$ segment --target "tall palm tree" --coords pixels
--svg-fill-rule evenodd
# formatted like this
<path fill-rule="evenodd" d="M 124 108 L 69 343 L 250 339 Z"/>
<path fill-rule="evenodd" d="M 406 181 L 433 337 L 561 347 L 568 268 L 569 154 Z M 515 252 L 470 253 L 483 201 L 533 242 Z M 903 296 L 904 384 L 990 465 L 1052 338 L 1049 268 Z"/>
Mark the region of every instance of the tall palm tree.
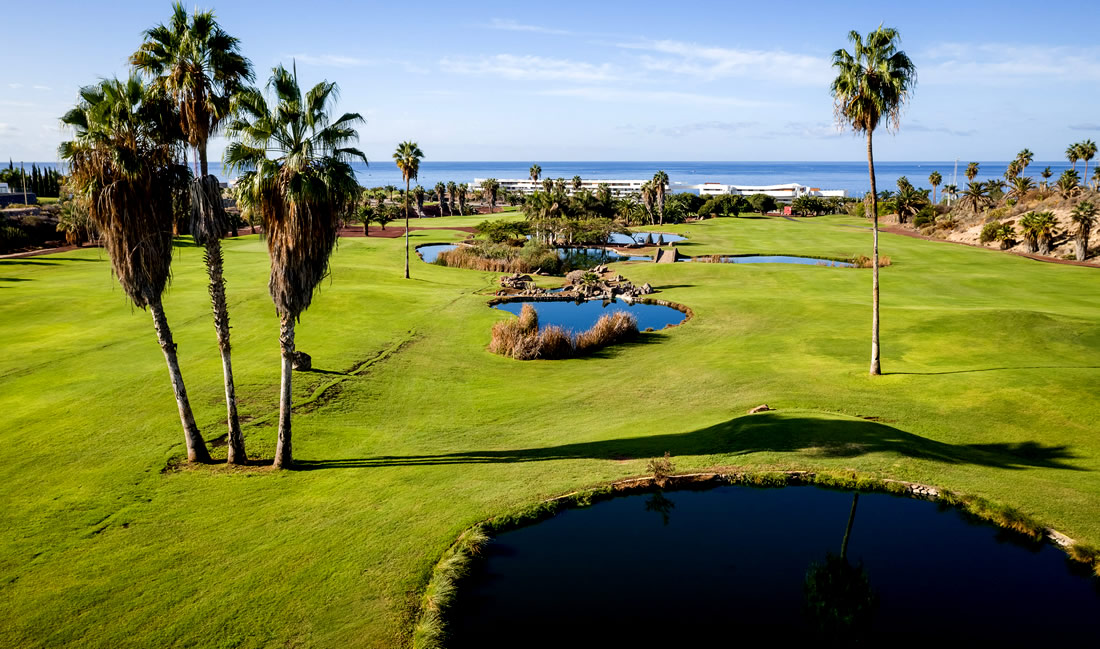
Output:
<path fill-rule="evenodd" d="M 1073 171 L 1076 171 L 1076 164 L 1080 157 L 1080 143 L 1076 143 L 1068 146 L 1065 152 L 1066 159 L 1073 165 Z"/>
<path fill-rule="evenodd" d="M 1034 158 L 1034 154 L 1029 149 L 1025 148 L 1017 154 L 1016 161 L 1019 163 L 1020 173 L 1026 172 L 1026 168 L 1031 164 Z"/>
<path fill-rule="evenodd" d="M 898 128 L 900 124 L 900 113 L 916 82 L 916 68 L 908 56 L 897 48 L 899 37 L 897 30 L 881 26 L 867 35 L 866 42 L 856 30 L 849 33 L 849 39 L 853 45 L 853 53 L 839 48 L 833 55 L 833 66 L 838 74 L 830 86 L 835 102 L 836 118 L 855 132 L 866 134 L 868 163 L 871 186 L 871 208 L 873 223 L 872 292 L 872 341 L 870 375 L 881 375 L 879 339 L 879 300 L 878 221 L 872 138 L 874 130 L 884 121 L 888 127 Z"/>
<path fill-rule="evenodd" d="M 942 183 L 942 178 L 941 174 L 937 171 L 933 171 L 929 177 L 929 181 L 933 189 L 933 204 L 937 204 L 937 190 L 938 186 Z"/>
<path fill-rule="evenodd" d="M 656 198 L 656 192 L 652 181 L 645 181 L 641 186 L 641 199 L 650 224 L 655 223 L 654 209 Z"/>
<path fill-rule="evenodd" d="M 543 190 L 548 193 L 552 192 L 554 187 L 554 181 L 549 178 L 544 178 L 541 183 Z"/>
<path fill-rule="evenodd" d="M 410 279 L 409 252 L 409 215 L 408 192 L 410 182 L 418 177 L 419 166 L 423 153 L 415 142 L 405 141 L 398 145 L 392 157 L 402 174 L 403 179 L 406 183 L 406 191 L 404 201 L 405 215 L 405 266 L 404 275 L 405 279 Z"/>
<path fill-rule="evenodd" d="M 460 215 L 466 215 L 466 204 L 468 188 L 466 184 L 458 184 L 456 190 L 456 195 L 458 207 L 458 211 Z"/>
<path fill-rule="evenodd" d="M 494 211 L 500 185 L 498 180 L 494 178 L 490 178 L 483 181 L 480 188 L 484 199 L 489 205 L 489 212 L 491 215 Z"/>
<path fill-rule="evenodd" d="M 434 187 L 434 195 L 439 204 L 440 216 L 443 217 L 443 210 L 446 200 L 446 186 L 444 182 L 438 181 Z"/>
<path fill-rule="evenodd" d="M 186 167 L 178 164 L 182 134 L 175 108 L 135 76 L 125 80 L 105 80 L 81 90 L 81 102 L 62 117 L 62 122 L 73 129 L 74 139 L 61 145 L 59 156 L 70 164 L 70 185 L 83 196 L 90 220 L 100 234 L 111 261 L 113 271 L 127 297 L 141 310 L 148 307 L 168 369 L 184 434 L 189 462 L 209 462 L 209 454 L 194 418 L 179 365 L 176 346 L 162 305 L 162 295 L 169 279 L 173 248 L 173 191 L 187 175 Z"/>
<path fill-rule="evenodd" d="M 574 192 L 579 192 L 582 186 L 582 178 L 578 175 L 576 175 L 572 178 L 571 185 Z"/>
<path fill-rule="evenodd" d="M 664 210 L 667 186 L 669 182 L 669 178 L 666 172 L 660 170 L 655 173 L 653 179 L 653 183 L 655 194 L 655 199 L 659 222 L 663 225 Z"/>
<path fill-rule="evenodd" d="M 1032 212 L 1024 215 L 1019 221 L 1027 252 L 1043 255 L 1049 255 L 1051 242 L 1056 232 L 1057 222 L 1053 213 L 1049 211 L 1042 212 Z"/>
<path fill-rule="evenodd" d="M 530 179 L 536 182 L 539 180 L 542 171 L 541 166 L 537 164 L 533 164 L 529 170 Z"/>
<path fill-rule="evenodd" d="M 962 192 L 961 205 L 969 205 L 975 215 L 990 204 L 991 200 L 988 196 L 988 191 L 986 183 L 973 181 L 968 183 L 967 189 Z"/>
<path fill-rule="evenodd" d="M 1095 224 L 1100 210 L 1088 200 L 1078 203 L 1071 213 L 1071 220 L 1076 225 L 1075 240 L 1075 258 L 1079 261 L 1087 260 L 1088 253 L 1088 243 L 1092 228 Z"/>
<path fill-rule="evenodd" d="M 1048 165 L 1040 174 L 1043 179 L 1041 183 L 1041 189 L 1046 190 L 1048 186 L 1049 180 L 1053 175 L 1051 168 Z"/>
<path fill-rule="evenodd" d="M 456 204 L 456 193 L 457 187 L 455 181 L 447 181 L 447 194 L 449 199 L 448 208 L 449 215 L 454 215 Z"/>
<path fill-rule="evenodd" d="M 423 219 L 423 205 L 426 195 L 425 189 L 422 186 L 418 185 L 412 189 L 412 196 L 416 202 L 418 217 Z"/>
<path fill-rule="evenodd" d="M 979 172 L 979 163 L 975 162 L 970 162 L 967 167 L 965 171 L 965 175 L 968 181 L 968 182 L 972 182 Z"/>
<path fill-rule="evenodd" d="M 1078 149 L 1080 158 L 1084 163 L 1084 169 L 1082 177 L 1086 179 L 1088 178 L 1088 163 L 1097 154 L 1097 144 L 1089 138 L 1080 143 Z"/>
<path fill-rule="evenodd" d="M 192 182 L 190 231 L 196 243 L 204 247 L 204 260 L 207 270 L 214 325 L 222 362 L 228 429 L 227 460 L 229 464 L 243 463 L 246 459 L 243 436 L 239 422 L 231 357 L 230 328 L 225 286 L 223 253 L 220 240 L 229 228 L 217 178 L 208 175 L 208 141 L 228 115 L 232 96 L 254 78 L 251 64 L 239 51 L 239 41 L 220 28 L 212 11 L 197 12 L 190 16 L 180 2 L 173 4 L 173 15 L 167 25 L 160 24 L 144 32 L 145 41 L 130 59 L 135 68 L 151 77 L 153 87 L 167 94 L 177 106 L 183 134 L 199 156 L 201 175 Z"/>
<path fill-rule="evenodd" d="M 334 119 L 334 105 L 340 91 L 335 83 L 322 81 L 303 94 L 296 73 L 277 65 L 267 85 L 272 94 L 270 100 L 256 88 L 242 92 L 235 101 L 236 116 L 226 129 L 233 139 L 224 156 L 229 168 L 244 172 L 237 183 L 243 187 L 242 198 L 260 212 L 271 263 L 269 288 L 280 322 L 281 372 L 279 430 L 274 462 L 276 469 L 293 465 L 291 425 L 293 359 L 295 355 L 295 324 L 311 303 L 315 289 L 327 273 L 330 256 L 336 244 L 340 219 L 352 210 L 359 194 L 359 186 L 351 163 L 354 158 L 367 162 L 365 155 L 353 146 L 358 140 L 357 126 L 364 121 L 358 113 L 345 113 Z"/>

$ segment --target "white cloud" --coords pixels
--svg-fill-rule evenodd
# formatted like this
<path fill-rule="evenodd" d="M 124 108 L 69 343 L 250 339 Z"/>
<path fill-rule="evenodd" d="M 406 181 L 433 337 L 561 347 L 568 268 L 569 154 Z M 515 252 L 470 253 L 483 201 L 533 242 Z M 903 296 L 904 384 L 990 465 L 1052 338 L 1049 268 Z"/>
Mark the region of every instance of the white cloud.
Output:
<path fill-rule="evenodd" d="M 508 31 L 528 32 L 555 35 L 570 35 L 575 33 L 571 31 L 519 23 L 510 19 L 493 18 L 487 26 L 489 29 Z"/>
<path fill-rule="evenodd" d="M 475 58 L 454 58 L 446 57 L 440 60 L 440 65 L 444 71 L 475 76 L 493 77 L 519 81 L 559 81 L 563 80 L 581 82 L 607 81 L 616 78 L 611 64 L 594 64 L 569 60 L 527 55 L 521 56 L 504 54 Z"/>
<path fill-rule="evenodd" d="M 698 44 L 668 40 L 618 43 L 619 48 L 649 52 L 641 57 L 641 65 L 647 70 L 690 76 L 712 81 L 725 78 L 737 78 L 792 83 L 803 85 L 826 85 L 830 79 L 830 62 L 825 58 L 792 53 L 781 50 L 752 50 L 702 46 Z"/>
<path fill-rule="evenodd" d="M 34 85 L 33 88 L 37 90 L 48 91 L 52 90 L 52 88 L 48 86 L 42 85 Z"/>
<path fill-rule="evenodd" d="M 372 60 L 355 57 L 331 54 L 318 55 L 306 54 L 293 54 L 284 56 L 304 64 L 333 67 L 362 67 L 377 64 Z"/>
<path fill-rule="evenodd" d="M 923 83 L 965 86 L 983 85 L 1004 86 L 1018 86 L 1024 78 L 1041 82 L 1078 83 L 1100 81 L 1100 48 L 1090 47 L 1044 46 L 990 43 L 980 44 L 944 43 L 933 47 L 913 57 L 917 66 L 919 79 Z"/>
<path fill-rule="evenodd" d="M 14 133 L 20 130 L 16 127 L 11 125 L 11 124 L 0 122 L 0 133 Z"/>
<path fill-rule="evenodd" d="M 537 94 L 544 96 L 573 97 L 601 101 L 617 101 L 657 103 L 672 103 L 745 107 L 775 106 L 773 103 L 744 99 L 736 97 L 672 91 L 619 89 L 606 87 L 578 87 L 574 88 L 564 88 L 541 91 Z"/>

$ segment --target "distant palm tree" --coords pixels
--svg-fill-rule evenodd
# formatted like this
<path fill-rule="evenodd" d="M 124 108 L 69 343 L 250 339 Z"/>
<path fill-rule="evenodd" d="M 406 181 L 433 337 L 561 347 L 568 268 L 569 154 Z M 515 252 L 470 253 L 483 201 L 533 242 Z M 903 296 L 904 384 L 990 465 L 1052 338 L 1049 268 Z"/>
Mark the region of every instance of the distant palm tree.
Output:
<path fill-rule="evenodd" d="M 1092 229 L 1096 222 L 1099 209 L 1089 201 L 1083 201 L 1077 204 L 1071 213 L 1071 220 L 1076 225 L 1075 240 L 1075 258 L 1080 261 L 1086 260 L 1088 255 L 1088 243 Z"/>
<path fill-rule="evenodd" d="M 444 182 L 438 181 L 434 188 L 435 199 L 438 201 L 440 213 L 440 217 L 444 216 L 443 211 L 446 201 L 446 186 Z"/>
<path fill-rule="evenodd" d="M 383 188 L 387 193 L 387 198 L 392 201 L 394 192 L 398 189 L 396 186 L 391 185 L 387 185 Z"/>
<path fill-rule="evenodd" d="M 654 209 L 656 198 L 656 193 L 654 185 L 652 181 L 645 181 L 641 186 L 641 199 L 650 224 L 655 224 L 655 219 Z"/>
<path fill-rule="evenodd" d="M 1059 179 L 1056 185 L 1056 189 L 1063 198 L 1068 198 L 1075 195 L 1080 192 L 1080 178 L 1075 170 L 1064 170 Z"/>
<path fill-rule="evenodd" d="M 1041 183 L 1041 189 L 1045 190 L 1048 188 L 1049 180 L 1053 175 L 1051 168 L 1048 165 L 1040 174 L 1043 179 Z"/>
<path fill-rule="evenodd" d="M 135 68 L 151 77 L 153 87 L 166 93 L 176 105 L 185 137 L 199 155 L 201 175 L 192 182 L 190 230 L 196 243 L 203 246 L 216 335 L 222 362 L 228 426 L 227 459 L 228 464 L 242 464 L 246 459 L 243 436 L 238 417 L 231 353 L 229 318 L 225 287 L 223 254 L 220 240 L 230 228 L 237 234 L 235 222 L 225 216 L 218 179 L 208 175 L 207 143 L 229 113 L 232 96 L 255 77 L 250 62 L 240 54 L 237 39 L 222 30 L 211 11 L 197 12 L 189 17 L 181 3 L 176 2 L 168 25 L 159 24 L 145 32 L 145 41 L 131 59 Z"/>
<path fill-rule="evenodd" d="M 406 183 L 406 191 L 404 203 L 405 231 L 405 278 L 410 279 L 409 256 L 409 215 L 408 190 L 411 180 L 416 179 L 418 175 L 420 161 L 424 157 L 416 142 L 406 141 L 399 144 L 392 157 L 402 174 L 403 179 Z"/>
<path fill-rule="evenodd" d="M 965 173 L 968 182 L 972 182 L 979 172 L 979 163 L 975 162 L 970 162 L 967 167 Z"/>
<path fill-rule="evenodd" d="M 366 162 L 365 154 L 352 146 L 358 139 L 357 125 L 364 123 L 359 113 L 345 113 L 333 119 L 333 108 L 340 91 L 335 83 L 324 81 L 303 93 L 295 72 L 280 66 L 275 67 L 267 86 L 274 92 L 270 100 L 256 88 L 243 93 L 235 100 L 237 117 L 226 129 L 233 140 L 224 155 L 228 168 L 245 171 L 238 181 L 245 201 L 260 212 L 271 263 L 269 287 L 280 321 L 281 377 L 279 431 L 273 466 L 280 469 L 293 465 L 291 429 L 293 363 L 295 356 L 295 325 L 311 303 L 316 287 L 327 274 L 330 256 L 336 244 L 340 219 L 351 211 L 359 195 L 359 186 L 351 162 L 354 158 Z"/>
<path fill-rule="evenodd" d="M 1076 171 L 1076 164 L 1080 157 L 1080 143 L 1076 143 L 1068 146 L 1065 152 L 1066 159 L 1073 165 L 1073 171 Z"/>
<path fill-rule="evenodd" d="M 369 223 L 374 220 L 375 212 L 375 208 L 370 205 L 368 201 L 359 206 L 356 212 L 357 217 L 363 226 L 363 232 L 365 237 L 369 237 Z"/>
<path fill-rule="evenodd" d="M 564 178 L 558 178 L 554 180 L 553 187 L 554 191 L 561 195 L 564 195 L 566 191 L 566 183 Z"/>
<path fill-rule="evenodd" d="M 454 215 L 456 204 L 456 194 L 457 188 L 456 183 L 452 181 L 448 181 L 447 186 L 447 194 L 449 198 L 448 207 L 449 215 Z"/>
<path fill-rule="evenodd" d="M 552 192 L 554 187 L 554 181 L 548 178 L 544 178 L 541 183 L 543 190 L 548 193 Z"/>
<path fill-rule="evenodd" d="M 655 173 L 653 179 L 653 183 L 655 194 L 655 198 L 659 222 L 663 225 L 664 210 L 667 187 L 669 182 L 669 178 L 666 172 L 660 170 Z"/>
<path fill-rule="evenodd" d="M 872 294 L 872 342 L 870 375 L 881 375 L 879 339 L 879 275 L 878 252 L 878 217 L 872 141 L 874 130 L 884 121 L 895 128 L 899 127 L 901 109 L 908 98 L 916 81 L 916 67 L 904 52 L 897 49 L 899 35 L 895 29 L 880 27 L 867 34 L 866 42 L 856 30 L 849 33 L 849 39 L 853 45 L 853 53 L 840 48 L 833 54 L 832 63 L 837 75 L 830 86 L 835 102 L 836 118 L 855 132 L 866 134 L 868 163 L 871 188 L 871 208 L 873 223 Z"/>
<path fill-rule="evenodd" d="M 932 187 L 933 191 L 933 198 L 932 200 L 933 204 L 937 204 L 937 190 L 938 186 L 942 183 L 942 178 L 941 174 L 937 171 L 933 171 L 929 177 L 929 181 Z"/>
<path fill-rule="evenodd" d="M 1094 168 L 1094 172 L 1092 177 L 1093 191 L 1100 191 L 1100 167 L 1096 167 L 1098 168 Z"/>
<path fill-rule="evenodd" d="M 1018 160 L 1014 160 L 1008 165 L 1004 174 L 1005 181 L 1010 184 L 1021 173 L 1021 165 Z"/>
<path fill-rule="evenodd" d="M 988 193 L 987 184 L 980 182 L 974 182 L 972 181 L 968 183 L 967 189 L 962 192 L 961 204 L 970 206 L 976 216 L 983 208 L 988 206 L 991 202 Z"/>
<path fill-rule="evenodd" d="M 949 184 L 944 186 L 944 195 L 952 202 L 958 197 L 959 191 L 958 186 L 953 184 Z"/>
<path fill-rule="evenodd" d="M 533 164 L 529 170 L 530 179 L 536 182 L 539 180 L 542 171 L 541 167 L 537 164 Z"/>
<path fill-rule="evenodd" d="M 183 138 L 178 114 L 162 94 L 144 85 L 136 76 L 125 80 L 103 80 L 99 84 L 81 89 L 81 102 L 61 119 L 74 130 L 74 140 L 61 144 L 60 157 L 69 162 L 71 187 L 84 197 L 89 219 L 99 232 L 120 285 L 135 307 L 150 310 L 157 337 L 167 364 L 183 430 L 189 462 L 209 462 L 209 454 L 194 418 L 178 361 L 176 346 L 162 305 L 162 296 L 169 279 L 173 250 L 173 190 L 188 173 L 177 162 L 179 141 Z"/>
<path fill-rule="evenodd" d="M 1019 176 L 1013 179 L 1011 188 L 1009 192 L 1009 196 L 1013 197 L 1018 201 L 1022 200 L 1024 196 L 1034 188 L 1034 183 L 1030 177 Z"/>
<path fill-rule="evenodd" d="M 1025 148 L 1017 154 L 1016 160 L 1019 164 L 1019 172 L 1022 173 L 1026 172 L 1026 168 L 1033 162 L 1034 154 L 1029 149 Z"/>
<path fill-rule="evenodd" d="M 494 211 L 500 187 L 499 181 L 493 177 L 482 181 L 480 188 L 482 192 L 483 198 L 489 205 L 489 212 L 491 215 Z"/>
<path fill-rule="evenodd" d="M 423 205 L 426 195 L 425 189 L 422 186 L 418 185 L 412 189 L 412 195 L 415 201 L 416 201 L 418 217 L 423 219 Z"/>
<path fill-rule="evenodd" d="M 578 175 L 576 175 L 572 178 L 571 185 L 574 192 L 578 192 L 581 188 L 583 183 L 582 178 Z"/>
<path fill-rule="evenodd" d="M 1089 138 L 1079 144 L 1079 157 L 1084 163 L 1084 169 L 1082 177 L 1086 179 L 1088 178 L 1088 163 L 1097 154 L 1097 144 Z"/>
<path fill-rule="evenodd" d="M 910 218 L 915 216 L 928 202 L 925 192 L 917 189 L 907 182 L 900 189 L 894 202 L 895 206 L 895 211 L 898 216 L 899 223 L 907 223 Z"/>
<path fill-rule="evenodd" d="M 456 190 L 456 196 L 458 207 L 458 211 L 460 215 L 465 215 L 467 211 L 466 204 L 468 188 L 466 184 L 458 184 Z"/>

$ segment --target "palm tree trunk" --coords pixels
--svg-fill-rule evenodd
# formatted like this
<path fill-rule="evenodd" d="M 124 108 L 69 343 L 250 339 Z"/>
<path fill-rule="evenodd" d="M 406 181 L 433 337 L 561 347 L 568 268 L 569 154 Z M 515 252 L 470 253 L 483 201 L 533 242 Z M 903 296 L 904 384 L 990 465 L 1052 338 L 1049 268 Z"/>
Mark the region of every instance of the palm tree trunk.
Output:
<path fill-rule="evenodd" d="M 406 183 L 407 187 L 404 200 L 405 218 L 405 263 L 404 278 L 409 279 L 410 277 L 409 252 L 409 233 L 408 194 L 409 182 L 407 179 Z"/>
<path fill-rule="evenodd" d="M 198 152 L 200 163 L 201 177 L 205 178 L 206 175 L 208 175 L 208 156 L 207 151 L 205 146 L 198 147 Z"/>
<path fill-rule="evenodd" d="M 231 357 L 230 330 L 225 288 L 223 256 L 220 241 L 212 237 L 205 245 L 205 258 L 209 279 L 209 287 L 215 327 L 223 368 L 223 377 L 227 410 L 228 432 L 228 440 L 227 463 L 232 464 L 244 464 L 246 457 L 243 437 L 239 422 Z"/>
<path fill-rule="evenodd" d="M 273 464 L 273 468 L 289 468 L 293 463 L 291 428 L 292 388 L 293 357 L 295 349 L 294 341 L 295 329 L 295 318 L 288 314 L 281 314 L 280 320 L 281 373 L 280 394 L 280 408 L 277 445 Z"/>
<path fill-rule="evenodd" d="M 159 296 L 155 302 L 151 302 L 149 306 L 158 340 L 166 361 L 184 433 L 188 459 L 189 462 L 210 462 L 209 453 L 195 421 L 191 408 L 177 358 L 176 347 Z"/>
<path fill-rule="evenodd" d="M 880 327 L 879 280 L 879 270 L 878 255 L 879 237 L 877 207 L 877 192 L 873 159 L 872 131 L 867 131 L 867 150 L 871 195 L 871 204 L 873 224 L 872 289 L 872 334 L 870 372 L 872 376 L 881 375 L 879 336 Z"/>
<path fill-rule="evenodd" d="M 1074 240 L 1075 246 L 1075 256 L 1077 261 L 1085 261 L 1087 254 L 1087 246 L 1089 234 L 1089 231 L 1080 226 Z"/>
<path fill-rule="evenodd" d="M 859 493 L 857 492 L 853 494 L 852 508 L 851 506 L 850 514 L 843 539 L 840 555 L 841 559 L 846 560 L 847 550 L 850 537 L 853 528 L 858 502 Z"/>

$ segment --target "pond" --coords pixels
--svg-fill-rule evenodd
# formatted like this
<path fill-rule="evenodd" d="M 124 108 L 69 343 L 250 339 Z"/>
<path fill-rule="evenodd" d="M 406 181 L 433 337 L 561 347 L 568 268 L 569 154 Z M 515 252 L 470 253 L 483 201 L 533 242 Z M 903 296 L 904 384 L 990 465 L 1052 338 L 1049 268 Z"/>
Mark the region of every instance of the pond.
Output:
<path fill-rule="evenodd" d="M 759 488 L 728 486 L 701 491 L 658 492 L 613 498 L 586 508 L 567 510 L 548 520 L 496 536 L 469 577 L 461 583 L 454 607 L 448 614 L 453 647 L 579 646 L 660 647 L 743 646 L 746 639 L 770 640 L 769 645 L 790 646 L 797 641 L 866 641 L 868 646 L 900 645 L 1051 646 L 1059 639 L 1095 643 L 1100 610 L 1100 586 L 1050 544 L 1032 544 L 931 502 L 880 494 L 862 494 L 853 508 L 853 494 L 811 487 Z M 828 614 L 845 611 L 854 624 L 828 627 Z M 839 557 L 851 519 L 846 558 Z"/>
<path fill-rule="evenodd" d="M 622 245 L 643 244 L 648 235 L 654 243 L 661 236 L 665 244 L 673 243 L 685 240 L 686 236 L 665 233 L 649 232 L 636 232 L 631 235 L 620 233 L 612 233 L 608 239 L 608 243 L 615 245 Z"/>
<path fill-rule="evenodd" d="M 452 250 L 456 248 L 456 244 L 431 244 L 417 247 L 416 250 L 423 260 L 428 263 L 434 263 L 439 253 L 446 251 Z"/>
<path fill-rule="evenodd" d="M 740 256 L 720 256 L 720 263 L 736 263 L 740 264 L 763 263 L 793 264 L 838 267 L 856 267 L 853 263 L 820 258 L 796 256 L 776 255 L 742 255 Z M 692 261 L 690 258 L 683 261 Z"/>
<path fill-rule="evenodd" d="M 611 248 L 595 247 L 565 247 L 557 249 L 559 258 L 565 261 L 571 268 L 589 268 L 596 265 L 624 261 L 639 260 L 652 261 L 652 255 L 633 255 L 621 253 Z"/>
<path fill-rule="evenodd" d="M 631 303 L 617 298 L 613 301 L 589 300 L 578 303 L 573 301 L 538 301 L 534 300 L 507 302 L 494 305 L 494 307 L 518 315 L 524 304 L 532 304 L 538 314 L 540 329 L 550 325 L 556 325 L 578 333 L 591 328 L 602 315 L 622 311 L 633 314 L 637 319 L 639 331 L 649 328 L 659 330 L 670 324 L 679 324 L 687 317 L 684 313 L 671 307 L 655 304 Z"/>

